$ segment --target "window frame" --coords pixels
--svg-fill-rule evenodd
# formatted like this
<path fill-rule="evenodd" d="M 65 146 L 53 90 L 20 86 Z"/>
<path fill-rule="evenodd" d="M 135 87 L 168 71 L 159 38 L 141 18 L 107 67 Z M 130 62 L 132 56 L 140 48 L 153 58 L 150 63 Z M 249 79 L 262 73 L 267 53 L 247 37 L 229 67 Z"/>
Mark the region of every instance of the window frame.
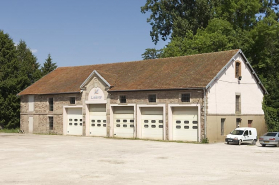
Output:
<path fill-rule="evenodd" d="M 76 97 L 69 97 L 69 100 L 70 104 L 76 104 Z M 72 100 L 73 100 L 73 101 L 72 102 Z"/>
<path fill-rule="evenodd" d="M 253 120 L 248 120 L 248 127 L 252 127 Z"/>
<path fill-rule="evenodd" d="M 148 102 L 151 103 L 156 103 L 157 101 L 157 94 L 148 94 Z M 154 99 L 154 95 L 155 97 L 155 102 Z M 153 96 L 153 97 L 152 98 L 152 96 Z"/>
<path fill-rule="evenodd" d="M 49 110 L 49 111 L 53 111 L 54 109 L 54 98 L 52 97 L 50 98 L 48 98 Z"/>
<path fill-rule="evenodd" d="M 239 61 L 235 61 L 235 78 L 239 78 L 241 75 L 241 62 Z"/>
<path fill-rule="evenodd" d="M 127 99 L 126 95 L 119 95 L 119 103 L 127 103 Z"/>
<path fill-rule="evenodd" d="M 187 103 L 191 102 L 191 93 L 181 93 L 180 96 L 180 101 L 184 103 Z M 183 101 L 183 95 L 189 95 L 189 101 Z"/>
<path fill-rule="evenodd" d="M 221 135 L 224 136 L 224 132 L 225 122 L 226 118 L 221 118 Z"/>
<path fill-rule="evenodd" d="M 240 94 L 236 94 L 235 97 L 235 112 L 236 114 L 240 114 L 241 112 L 241 95 Z"/>
<path fill-rule="evenodd" d="M 54 126 L 54 120 L 53 116 L 49 116 L 48 119 L 49 126 L 49 130 L 53 130 Z"/>

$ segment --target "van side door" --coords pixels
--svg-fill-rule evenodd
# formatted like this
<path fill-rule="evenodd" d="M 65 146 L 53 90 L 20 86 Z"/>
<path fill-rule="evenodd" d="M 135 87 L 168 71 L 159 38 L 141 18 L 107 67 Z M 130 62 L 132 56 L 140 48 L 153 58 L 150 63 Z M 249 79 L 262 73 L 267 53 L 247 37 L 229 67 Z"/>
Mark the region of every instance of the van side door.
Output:
<path fill-rule="evenodd" d="M 248 130 L 245 130 L 244 134 L 243 135 L 243 142 L 247 143 L 248 141 L 249 143 L 249 134 Z"/>

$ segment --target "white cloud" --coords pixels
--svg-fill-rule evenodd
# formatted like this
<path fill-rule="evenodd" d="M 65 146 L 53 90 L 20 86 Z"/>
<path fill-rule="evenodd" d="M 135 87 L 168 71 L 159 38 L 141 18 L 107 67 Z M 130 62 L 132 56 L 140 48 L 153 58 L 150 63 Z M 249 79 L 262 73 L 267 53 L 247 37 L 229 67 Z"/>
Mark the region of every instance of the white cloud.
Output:
<path fill-rule="evenodd" d="M 32 54 L 33 53 L 37 53 L 38 50 L 36 49 L 31 49 Z"/>

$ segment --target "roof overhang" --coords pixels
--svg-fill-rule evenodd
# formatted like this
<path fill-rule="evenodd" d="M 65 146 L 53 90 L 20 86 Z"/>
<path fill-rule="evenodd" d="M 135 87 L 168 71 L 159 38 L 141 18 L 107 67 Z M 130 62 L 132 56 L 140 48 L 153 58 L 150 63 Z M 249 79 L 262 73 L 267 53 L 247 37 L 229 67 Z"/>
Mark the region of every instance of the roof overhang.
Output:
<path fill-rule="evenodd" d="M 249 67 L 249 68 L 256 79 L 257 83 L 262 89 L 264 92 L 264 94 L 268 94 L 267 90 L 266 90 L 261 81 L 252 67 L 248 60 L 245 56 L 241 49 L 238 50 L 238 51 L 229 61 L 217 74 L 211 81 L 207 84 L 206 89 L 210 88 L 216 80 L 218 80 L 223 72 L 228 69 L 229 65 L 231 65 L 231 62 L 234 62 L 236 59 L 236 57 L 239 53 L 244 59 L 245 64 Z"/>
<path fill-rule="evenodd" d="M 112 87 L 111 86 L 99 73 L 95 70 L 87 77 L 87 79 L 81 84 L 80 89 L 84 89 L 85 85 L 90 81 L 93 76 L 94 75 L 98 76 L 108 87 Z"/>

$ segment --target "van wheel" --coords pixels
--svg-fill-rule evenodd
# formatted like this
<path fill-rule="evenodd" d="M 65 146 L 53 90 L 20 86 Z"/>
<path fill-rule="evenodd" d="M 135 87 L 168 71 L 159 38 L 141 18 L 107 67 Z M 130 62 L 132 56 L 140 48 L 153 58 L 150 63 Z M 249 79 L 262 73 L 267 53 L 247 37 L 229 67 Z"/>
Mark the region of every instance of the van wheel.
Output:
<path fill-rule="evenodd" d="M 241 145 L 242 144 L 242 140 L 239 140 L 238 144 Z"/>
<path fill-rule="evenodd" d="M 255 145 L 256 143 L 256 141 L 254 139 L 252 142 L 252 145 Z"/>
<path fill-rule="evenodd" d="M 262 143 L 262 147 L 265 147 L 267 145 L 263 144 Z"/>

